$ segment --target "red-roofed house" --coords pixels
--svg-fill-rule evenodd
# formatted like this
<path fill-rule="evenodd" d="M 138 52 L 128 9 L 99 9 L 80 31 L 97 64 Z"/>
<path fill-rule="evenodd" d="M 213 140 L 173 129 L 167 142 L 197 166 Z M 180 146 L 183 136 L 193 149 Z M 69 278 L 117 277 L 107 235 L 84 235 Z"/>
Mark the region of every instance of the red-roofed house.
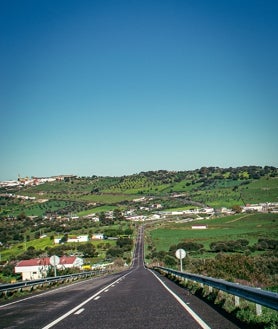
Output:
<path fill-rule="evenodd" d="M 51 266 L 48 256 L 43 258 L 39 258 L 27 260 L 23 260 L 18 263 L 15 268 L 15 273 L 22 273 L 22 280 L 33 280 L 42 278 L 46 277 L 48 270 Z M 74 256 L 61 256 L 60 259 L 58 266 L 57 264 L 57 269 L 73 268 L 74 267 L 80 268 L 83 264 L 83 260 L 81 258 Z"/>

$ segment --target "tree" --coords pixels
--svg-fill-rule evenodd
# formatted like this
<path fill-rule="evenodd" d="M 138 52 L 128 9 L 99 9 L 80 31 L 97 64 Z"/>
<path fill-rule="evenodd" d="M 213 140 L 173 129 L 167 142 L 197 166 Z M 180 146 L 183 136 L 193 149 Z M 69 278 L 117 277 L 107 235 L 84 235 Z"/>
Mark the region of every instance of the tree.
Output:
<path fill-rule="evenodd" d="M 204 245 L 202 244 L 197 243 L 193 242 L 182 242 L 177 245 L 177 249 L 185 249 L 187 251 L 197 251 L 204 247 Z"/>
<path fill-rule="evenodd" d="M 17 231 L 16 231 L 13 236 L 13 240 L 18 241 L 23 241 L 24 239 L 23 235 L 21 234 Z"/>
<path fill-rule="evenodd" d="M 23 212 L 21 212 L 17 217 L 18 220 L 22 220 L 27 218 L 26 214 Z"/>
<path fill-rule="evenodd" d="M 108 251 L 107 249 L 106 256 L 108 258 L 110 258 L 123 257 L 124 251 L 122 248 L 118 247 L 111 247 Z"/>
<path fill-rule="evenodd" d="M 127 235 L 132 235 L 133 231 L 132 228 L 128 228 L 124 230 L 124 234 Z"/>
<path fill-rule="evenodd" d="M 241 213 L 242 212 L 242 208 L 238 205 L 234 205 L 233 207 L 232 205 L 232 210 L 236 213 Z"/>
<path fill-rule="evenodd" d="M 39 250 L 36 250 L 35 247 L 31 246 L 29 246 L 25 252 L 18 256 L 19 259 L 31 259 L 37 257 L 38 257 L 38 255 L 43 251 Z"/>
<path fill-rule="evenodd" d="M 121 249 L 122 247 L 124 251 L 128 251 L 131 250 L 133 243 L 132 239 L 124 237 L 117 239 L 116 245 L 120 247 Z"/>
<path fill-rule="evenodd" d="M 12 264 L 10 263 L 8 264 L 4 266 L 3 266 L 1 271 L 3 276 L 7 276 L 6 277 L 14 275 L 14 267 L 16 267 Z"/>
<path fill-rule="evenodd" d="M 102 225 L 112 225 L 114 222 L 112 218 L 110 218 L 106 217 L 106 216 L 105 212 L 101 212 L 99 215 L 99 220 Z"/>
<path fill-rule="evenodd" d="M 97 254 L 95 246 L 93 245 L 89 242 L 88 243 L 79 245 L 77 248 L 78 251 L 83 253 L 83 256 L 86 258 L 94 257 L 98 255 Z"/>
<path fill-rule="evenodd" d="M 212 242 L 210 245 L 210 249 L 215 252 L 224 252 L 228 251 L 228 247 L 225 242 L 221 241 L 217 242 Z"/>
<path fill-rule="evenodd" d="M 118 220 L 120 221 L 125 219 L 123 215 L 122 216 L 122 212 L 118 209 L 114 209 L 113 214 L 113 218 L 114 220 Z"/>
<path fill-rule="evenodd" d="M 61 238 L 59 243 L 61 244 L 67 242 L 68 238 L 68 235 L 66 234 Z"/>
<path fill-rule="evenodd" d="M 164 262 L 167 267 L 171 267 L 172 268 L 176 265 L 177 261 L 175 257 L 168 255 L 167 254 L 164 258 Z"/>

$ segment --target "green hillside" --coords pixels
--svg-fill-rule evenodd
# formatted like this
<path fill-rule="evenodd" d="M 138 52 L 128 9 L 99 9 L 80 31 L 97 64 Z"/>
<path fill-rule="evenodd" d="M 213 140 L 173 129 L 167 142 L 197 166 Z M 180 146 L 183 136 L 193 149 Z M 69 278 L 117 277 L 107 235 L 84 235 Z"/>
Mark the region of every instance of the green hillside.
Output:
<path fill-rule="evenodd" d="M 278 169 L 274 167 L 247 166 L 245 167 L 231 168 L 205 167 L 191 171 L 169 171 L 163 170 L 144 172 L 132 175 L 119 177 L 76 177 L 62 181 L 58 181 L 35 186 L 5 189 L 0 189 L 0 217 L 17 216 L 22 213 L 31 216 L 42 216 L 48 213 L 67 214 L 81 214 L 95 211 L 97 207 L 103 206 L 127 208 L 133 204 L 132 200 L 143 196 L 152 198 L 162 204 L 164 208 L 177 208 L 187 205 L 208 205 L 215 208 L 263 202 L 278 202 Z M 36 200 L 25 200 L 7 197 L 7 194 L 34 197 Z M 172 199 L 177 194 L 182 195 L 182 198 Z"/>

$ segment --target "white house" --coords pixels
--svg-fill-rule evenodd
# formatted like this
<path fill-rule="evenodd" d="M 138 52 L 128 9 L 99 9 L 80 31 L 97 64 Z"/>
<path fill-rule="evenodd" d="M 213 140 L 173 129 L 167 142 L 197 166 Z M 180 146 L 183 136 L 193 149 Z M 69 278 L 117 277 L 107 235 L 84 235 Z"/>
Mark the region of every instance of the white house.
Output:
<path fill-rule="evenodd" d="M 15 273 L 21 273 L 23 282 L 25 280 L 31 280 L 40 279 L 46 277 L 49 269 L 51 268 L 50 259 L 49 257 L 43 257 L 45 258 L 40 258 L 20 261 L 15 267 Z M 81 258 L 74 256 L 67 257 L 67 256 L 60 257 L 59 265 L 57 265 L 57 269 L 73 268 L 74 267 L 79 268 L 83 265 L 83 261 Z"/>
<path fill-rule="evenodd" d="M 78 236 L 69 236 L 67 240 L 67 242 L 85 242 L 89 241 L 89 239 L 88 235 L 82 235 Z"/>
<path fill-rule="evenodd" d="M 103 240 L 104 239 L 104 235 L 102 234 L 98 234 L 96 233 L 92 235 L 92 240 Z"/>
<path fill-rule="evenodd" d="M 146 200 L 146 198 L 144 197 L 135 199 L 131 200 L 134 202 L 142 202 Z"/>
<path fill-rule="evenodd" d="M 88 218 L 95 222 L 99 222 L 99 217 L 97 217 L 95 213 L 91 213 L 93 214 L 89 214 L 83 217 Z"/>
<path fill-rule="evenodd" d="M 145 221 L 147 217 L 143 215 L 140 215 L 136 216 L 131 216 L 126 218 L 127 220 L 134 221 Z"/>
<path fill-rule="evenodd" d="M 54 243 L 57 244 L 59 244 L 62 238 L 63 237 L 55 237 L 54 239 Z"/>
<path fill-rule="evenodd" d="M 194 225 L 190 228 L 195 229 L 207 229 L 207 225 Z"/>
<path fill-rule="evenodd" d="M 208 207 L 200 209 L 199 213 L 200 211 L 200 213 L 213 214 L 214 212 L 214 208 Z"/>
<path fill-rule="evenodd" d="M 84 235 L 76 236 L 71 235 L 69 236 L 68 237 L 67 242 L 87 242 L 89 241 L 89 237 L 88 235 Z M 57 244 L 59 244 L 62 238 L 63 237 L 55 237 L 54 239 L 54 243 Z"/>
<path fill-rule="evenodd" d="M 171 215 L 182 215 L 185 213 L 182 211 L 173 211 L 172 210 Z"/>
<path fill-rule="evenodd" d="M 158 214 L 154 214 L 148 218 L 151 220 L 157 220 L 161 218 L 162 217 Z"/>
<path fill-rule="evenodd" d="M 264 208 L 265 208 L 263 204 L 253 204 L 251 205 L 246 205 L 246 206 L 242 208 L 242 212 L 254 211 L 261 212 L 262 212 Z"/>

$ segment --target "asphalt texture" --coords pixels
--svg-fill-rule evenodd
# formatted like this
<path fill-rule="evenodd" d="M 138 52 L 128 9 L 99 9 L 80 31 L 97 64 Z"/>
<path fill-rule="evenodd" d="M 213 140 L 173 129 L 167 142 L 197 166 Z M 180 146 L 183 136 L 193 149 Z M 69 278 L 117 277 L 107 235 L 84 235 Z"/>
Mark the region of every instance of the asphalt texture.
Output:
<path fill-rule="evenodd" d="M 54 328 L 58 329 L 73 328 L 83 329 L 94 328 L 102 329 L 106 328 L 139 329 L 147 328 L 172 329 L 186 328 L 191 329 L 209 328 L 218 329 L 231 329 L 242 328 L 224 317 L 209 305 L 176 284 L 144 267 L 143 258 L 143 233 L 142 228 L 139 233 L 131 269 L 121 273 L 88 280 L 50 291 L 0 306 L 0 328 L 10 329 L 21 328 L 31 329 L 36 328 L 47 329 Z"/>

